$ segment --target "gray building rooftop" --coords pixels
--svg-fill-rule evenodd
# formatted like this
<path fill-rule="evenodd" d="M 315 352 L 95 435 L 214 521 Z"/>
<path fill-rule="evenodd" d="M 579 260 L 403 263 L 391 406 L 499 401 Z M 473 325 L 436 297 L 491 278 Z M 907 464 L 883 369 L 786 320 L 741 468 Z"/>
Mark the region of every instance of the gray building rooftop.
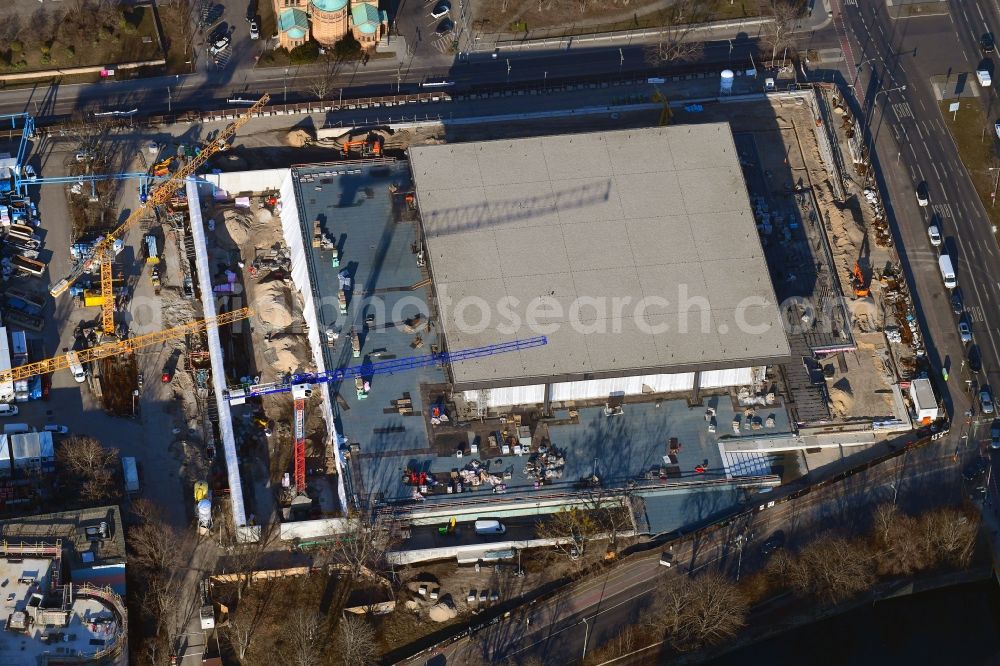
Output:
<path fill-rule="evenodd" d="M 456 350 L 545 334 L 550 342 L 543 347 L 466 361 L 451 367 L 457 389 L 735 367 L 788 359 L 789 351 L 729 125 L 716 123 L 410 148 L 410 159 L 446 348 Z"/>

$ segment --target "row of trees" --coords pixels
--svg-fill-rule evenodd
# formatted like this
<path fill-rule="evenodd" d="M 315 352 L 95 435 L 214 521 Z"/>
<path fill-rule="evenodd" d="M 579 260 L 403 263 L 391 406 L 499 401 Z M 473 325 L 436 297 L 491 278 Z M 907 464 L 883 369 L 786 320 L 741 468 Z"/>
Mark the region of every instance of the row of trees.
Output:
<path fill-rule="evenodd" d="M 694 651 L 731 639 L 746 625 L 751 604 L 789 592 L 801 599 L 807 599 L 824 606 L 845 602 L 869 590 L 882 578 L 912 575 L 922 571 L 965 567 L 970 563 L 978 532 L 978 520 L 974 514 L 957 508 L 940 508 L 915 516 L 905 514 L 892 503 L 875 507 L 867 533 L 855 536 L 833 533 L 823 534 L 795 551 L 781 550 L 774 553 L 763 570 L 738 583 L 721 572 L 710 572 L 697 576 L 669 575 L 657 591 L 652 607 L 641 622 L 621 631 L 616 639 L 595 653 L 595 658 L 610 659 L 661 639 L 677 652 Z"/>
<path fill-rule="evenodd" d="M 702 56 L 705 44 L 699 40 L 697 26 L 711 19 L 713 8 L 707 3 L 696 0 L 677 0 L 660 13 L 663 23 L 660 41 L 648 51 L 652 61 L 660 63 L 694 61 Z M 802 13 L 804 3 L 794 0 L 758 0 L 758 9 L 761 15 L 771 20 L 761 26 L 761 41 L 771 50 L 770 59 L 775 60 L 779 51 L 791 45 L 791 36 L 795 21 Z"/>

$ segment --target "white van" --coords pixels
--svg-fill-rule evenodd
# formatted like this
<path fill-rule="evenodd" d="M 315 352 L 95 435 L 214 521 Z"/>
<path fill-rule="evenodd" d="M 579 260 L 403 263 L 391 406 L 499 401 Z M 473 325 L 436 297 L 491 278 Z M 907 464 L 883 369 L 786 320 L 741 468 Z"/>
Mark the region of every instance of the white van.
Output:
<path fill-rule="evenodd" d="M 956 275 L 949 255 L 943 253 L 939 258 L 939 267 L 944 284 L 949 289 L 954 289 L 957 285 Z"/>
<path fill-rule="evenodd" d="M 482 535 L 497 535 L 504 534 L 506 530 L 505 526 L 496 520 L 475 520 L 475 533 Z"/>
<path fill-rule="evenodd" d="M 69 368 L 71 371 L 76 382 L 81 383 L 86 382 L 86 374 L 77 354 L 74 350 L 66 354 L 66 357 L 69 364 Z"/>
<path fill-rule="evenodd" d="M 986 70 L 980 69 L 976 71 L 976 76 L 978 81 L 981 86 L 986 87 L 991 86 L 991 74 Z"/>

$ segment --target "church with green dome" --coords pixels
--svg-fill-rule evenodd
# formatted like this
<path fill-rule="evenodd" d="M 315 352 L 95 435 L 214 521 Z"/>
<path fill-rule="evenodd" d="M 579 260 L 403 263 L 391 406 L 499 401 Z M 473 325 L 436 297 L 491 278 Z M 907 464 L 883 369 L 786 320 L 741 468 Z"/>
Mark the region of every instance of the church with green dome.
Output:
<path fill-rule="evenodd" d="M 350 32 L 364 48 L 374 48 L 388 30 L 388 18 L 385 10 L 379 10 L 377 0 L 272 0 L 277 22 L 277 28 L 280 46 L 290 50 L 314 40 L 322 47 L 331 47 Z"/>

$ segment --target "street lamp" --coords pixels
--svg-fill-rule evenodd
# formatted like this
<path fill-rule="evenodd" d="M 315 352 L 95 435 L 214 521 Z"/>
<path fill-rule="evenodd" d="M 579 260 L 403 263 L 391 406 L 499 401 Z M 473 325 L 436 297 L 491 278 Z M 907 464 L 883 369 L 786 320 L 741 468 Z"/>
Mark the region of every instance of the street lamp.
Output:
<path fill-rule="evenodd" d="M 867 126 L 869 135 L 866 147 L 866 153 L 868 157 L 869 172 L 868 175 L 871 176 L 874 171 L 874 161 L 872 158 L 872 151 L 874 147 L 874 140 L 875 132 L 872 127 L 872 121 L 874 117 L 879 95 L 885 94 L 898 91 L 905 91 L 907 87 L 906 84 L 892 88 L 877 91 L 872 101 L 872 105 Z"/>
<path fill-rule="evenodd" d="M 991 195 L 992 201 L 991 207 L 995 207 L 996 200 L 997 196 L 998 186 L 1000 186 L 1000 167 L 989 167 L 988 170 L 991 171 L 995 171 L 997 175 Z"/>
<path fill-rule="evenodd" d="M 172 95 L 170 86 L 168 84 L 167 88 L 168 100 L 168 113 L 172 113 Z"/>
<path fill-rule="evenodd" d="M 507 72 L 507 83 L 509 83 L 509 79 L 511 70 L 511 66 L 508 58 L 507 60 L 506 58 Z"/>
<path fill-rule="evenodd" d="M 852 83 L 850 87 L 856 86 L 861 70 L 864 65 L 869 63 L 877 59 L 877 55 L 876 57 L 869 58 L 856 65 L 856 73 Z"/>
<path fill-rule="evenodd" d="M 132 391 L 132 412 L 133 418 L 136 414 L 136 399 L 139 394 L 138 388 Z"/>
<path fill-rule="evenodd" d="M 287 104 L 287 77 L 289 70 L 288 66 L 284 70 L 284 77 L 283 81 L 284 93 L 284 103 Z"/>
<path fill-rule="evenodd" d="M 624 61 L 623 51 L 622 48 L 619 48 L 620 60 L 619 70 L 619 74 L 621 74 L 622 69 Z"/>

